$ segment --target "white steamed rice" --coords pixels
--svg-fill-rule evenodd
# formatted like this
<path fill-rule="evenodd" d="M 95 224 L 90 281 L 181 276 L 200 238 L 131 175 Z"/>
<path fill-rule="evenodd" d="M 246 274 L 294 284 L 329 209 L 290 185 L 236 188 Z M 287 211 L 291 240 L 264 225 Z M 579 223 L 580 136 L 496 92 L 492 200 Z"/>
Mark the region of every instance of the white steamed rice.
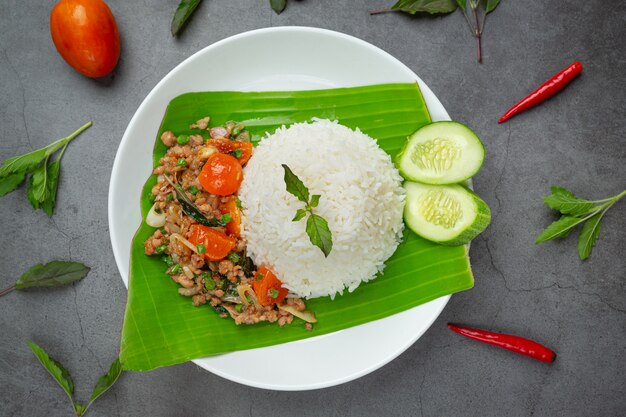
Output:
<path fill-rule="evenodd" d="M 310 298 L 341 293 L 345 287 L 351 292 L 361 283 L 374 279 L 377 273 L 383 271 L 385 261 L 393 254 L 401 239 L 403 224 L 404 191 L 401 185 L 402 179 L 388 155 L 378 147 L 375 140 L 364 134 L 328 120 L 315 120 L 311 123 L 300 123 L 281 128 L 261 141 L 244 170 L 244 179 L 239 194 L 243 209 L 242 227 L 249 255 L 256 265 L 270 267 L 290 291 L 302 297 Z M 304 205 L 286 190 L 282 165 L 287 164 L 309 189 L 311 195 L 321 194 L 319 206 L 314 210 L 328 221 L 332 233 L 333 247 L 327 259 L 318 247 L 312 245 L 305 230 L 306 219 L 292 223 L 295 212 Z"/>

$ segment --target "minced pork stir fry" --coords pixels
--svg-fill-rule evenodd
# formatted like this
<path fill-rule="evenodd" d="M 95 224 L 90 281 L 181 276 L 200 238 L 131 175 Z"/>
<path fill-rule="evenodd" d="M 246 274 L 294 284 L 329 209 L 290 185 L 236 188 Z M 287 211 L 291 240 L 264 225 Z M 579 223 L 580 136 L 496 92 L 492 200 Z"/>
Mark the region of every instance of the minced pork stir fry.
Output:
<path fill-rule="evenodd" d="M 223 318 L 231 317 L 238 324 L 254 324 L 262 321 L 277 322 L 279 326 L 292 323 L 294 316 L 303 319 L 309 331 L 316 320 L 312 312 L 307 311 L 303 300 L 289 293 L 272 271 L 264 267 L 256 268 L 246 253 L 246 241 L 241 235 L 241 206 L 237 193 L 243 179 L 243 167 L 252 155 L 253 149 L 249 134 L 241 123 L 230 122 L 218 127 L 209 127 L 209 116 L 189 126 L 199 132 L 194 135 L 176 135 L 170 131 L 163 132 L 161 141 L 169 148 L 153 172 L 159 177 L 152 191 L 155 202 L 146 219 L 147 224 L 158 229 L 144 242 L 145 254 L 151 256 L 160 256 L 167 265 L 167 274 L 182 287 L 178 289 L 179 295 L 191 297 L 194 306 L 208 304 Z"/>

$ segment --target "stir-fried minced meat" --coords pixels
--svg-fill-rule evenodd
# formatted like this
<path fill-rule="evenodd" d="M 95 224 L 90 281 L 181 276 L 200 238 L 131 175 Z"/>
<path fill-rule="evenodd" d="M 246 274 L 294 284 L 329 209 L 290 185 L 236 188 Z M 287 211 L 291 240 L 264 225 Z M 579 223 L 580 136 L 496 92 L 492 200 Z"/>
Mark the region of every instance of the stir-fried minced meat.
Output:
<path fill-rule="evenodd" d="M 171 131 L 167 131 L 162 134 L 161 139 L 164 144 L 169 147 L 174 145 L 176 142 L 176 136 Z"/>
<path fill-rule="evenodd" d="M 205 117 L 201 119 L 200 119 L 195 123 L 190 125 L 190 128 L 195 128 L 203 130 L 207 129 L 208 125 L 209 125 L 210 117 Z"/>
<path fill-rule="evenodd" d="M 178 291 L 180 295 L 190 297 L 194 306 L 208 305 L 222 317 L 232 317 L 236 324 L 254 324 L 262 321 L 275 322 L 280 326 L 291 323 L 295 317 L 287 311 L 277 308 L 276 304 L 260 305 L 252 289 L 252 278 L 257 270 L 246 255 L 246 241 L 226 225 L 224 207 L 238 205 L 237 194 L 223 196 L 211 194 L 202 187 L 199 176 L 208 158 L 219 152 L 225 153 L 223 142 L 212 142 L 220 144 L 220 150 L 210 144 L 209 139 L 226 140 L 227 148 L 232 141 L 250 142 L 250 136 L 242 124 L 229 122 L 222 126 L 209 127 L 210 117 L 204 117 L 189 126 L 193 129 L 200 129 L 202 134 L 178 135 L 168 130 L 161 135 L 161 140 L 169 148 L 153 171 L 158 180 L 151 190 L 154 198 L 154 210 L 164 214 L 165 222 L 144 243 L 145 255 L 161 256 L 168 267 L 167 272 L 173 281 L 180 285 Z M 199 224 L 198 219 L 186 213 L 189 201 L 207 221 L 219 221 L 222 225 L 213 225 L 209 228 L 233 244 L 231 251 L 221 259 L 207 258 L 205 245 L 192 243 Z M 305 311 L 304 301 L 298 298 L 288 298 L 285 302 L 299 311 Z M 179 194 L 179 185 L 188 202 L 179 202 Z M 237 158 L 241 156 L 240 152 L 234 154 Z M 249 152 L 253 149 L 247 144 Z M 208 132 L 209 138 L 204 137 Z"/>
<path fill-rule="evenodd" d="M 153 255 L 157 249 L 164 244 L 165 238 L 160 230 L 156 230 L 153 235 L 144 242 L 144 250 L 147 255 Z"/>

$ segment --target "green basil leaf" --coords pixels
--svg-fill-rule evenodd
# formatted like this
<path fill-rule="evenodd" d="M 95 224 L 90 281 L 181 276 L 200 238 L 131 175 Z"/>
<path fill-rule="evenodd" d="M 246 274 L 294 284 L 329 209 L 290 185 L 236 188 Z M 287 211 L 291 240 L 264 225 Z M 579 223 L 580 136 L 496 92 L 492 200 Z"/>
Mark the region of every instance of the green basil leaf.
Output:
<path fill-rule="evenodd" d="M 301 201 L 308 204 L 309 198 L 309 190 L 303 183 L 291 170 L 286 164 L 282 164 L 284 171 L 284 179 L 286 186 L 286 190 L 290 193 L 296 197 Z"/>
<path fill-rule="evenodd" d="M 456 0 L 457 3 L 460 9 L 461 8 L 463 12 L 464 11 L 466 10 L 466 0 Z"/>
<path fill-rule="evenodd" d="M 568 228 L 570 229 L 566 229 L 554 236 L 555 240 L 557 238 L 564 238 L 568 237 L 571 232 L 572 232 L 573 228 Z"/>
<path fill-rule="evenodd" d="M 123 371 L 119 358 L 116 358 L 111 365 L 108 373 L 100 377 L 91 395 L 90 400 L 90 404 L 94 401 L 111 387 L 117 380 Z"/>
<path fill-rule="evenodd" d="M 26 341 L 30 348 L 41 363 L 48 371 L 66 393 L 73 405 L 73 395 L 74 387 L 72 379 L 68 371 L 58 362 L 49 356 L 42 348 L 32 341 Z"/>
<path fill-rule="evenodd" d="M 0 178 L 0 196 L 3 196 L 13 191 L 18 188 L 20 184 L 24 181 L 27 172 L 17 172 L 8 175 L 8 176 Z"/>
<path fill-rule="evenodd" d="M 500 1 L 501 0 L 482 0 L 482 4 L 486 14 L 488 14 L 495 10 L 498 5 L 499 5 Z"/>
<path fill-rule="evenodd" d="M 306 231 L 312 244 L 320 248 L 327 258 L 332 249 L 332 235 L 327 222 L 323 217 L 312 213 L 307 220 L 306 227 Z"/>
<path fill-rule="evenodd" d="M 321 195 L 312 195 L 309 204 L 313 208 L 318 206 Z"/>
<path fill-rule="evenodd" d="M 280 14 L 286 8 L 287 4 L 287 0 L 270 0 L 270 4 L 272 9 L 276 14 Z"/>
<path fill-rule="evenodd" d="M 305 217 L 306 213 L 306 210 L 304 209 L 298 209 L 296 213 L 296 214 L 292 220 L 294 222 L 298 221 Z"/>
<path fill-rule="evenodd" d="M 182 29 L 186 24 L 191 16 L 199 5 L 202 0 L 182 0 L 179 4 L 171 22 L 171 32 L 173 36 L 176 36 Z"/>
<path fill-rule="evenodd" d="M 23 155 L 19 155 L 8 159 L 0 166 L 0 178 L 2 178 L 15 173 L 27 173 L 33 171 L 48 155 L 47 148 L 43 148 Z"/>
<path fill-rule="evenodd" d="M 588 220 L 583 226 L 580 233 L 578 241 L 578 251 L 580 259 L 584 260 L 588 258 L 593 248 L 599 237 L 601 229 L 601 219 L 604 213 L 604 212 L 595 215 Z"/>
<path fill-rule="evenodd" d="M 535 242 L 537 244 L 546 241 L 565 236 L 565 232 L 569 232 L 569 230 L 584 220 L 576 217 L 564 215 L 559 219 L 549 225 L 539 236 Z"/>
<path fill-rule="evenodd" d="M 394 10 L 405 12 L 410 14 L 423 13 L 437 14 L 442 13 L 450 13 L 457 9 L 457 4 L 455 0 L 400 0 L 390 8 Z"/>
<path fill-rule="evenodd" d="M 559 211 L 563 214 L 570 214 L 574 216 L 580 216 L 588 212 L 594 207 L 594 203 L 590 201 L 576 197 L 574 194 L 564 188 L 555 186 L 551 188 L 552 194 L 548 196 L 544 197 L 544 202 L 551 208 Z"/>
<path fill-rule="evenodd" d="M 21 276 L 17 281 L 15 285 L 15 289 L 24 289 L 34 287 L 54 287 L 67 285 L 82 279 L 88 274 L 90 268 L 78 262 L 53 261 L 46 264 L 38 264 L 32 267 Z"/>
<path fill-rule="evenodd" d="M 47 191 L 47 166 L 45 161 L 37 168 L 33 172 L 29 179 L 29 185 L 27 191 L 27 197 L 29 201 L 34 209 L 38 209 L 42 201 L 44 201 L 46 197 Z"/>
<path fill-rule="evenodd" d="M 551 189 L 552 194 L 560 194 L 569 196 L 574 197 L 574 194 L 570 191 L 563 187 L 557 186 L 552 186 Z"/>
<path fill-rule="evenodd" d="M 60 160 L 56 160 L 47 166 L 47 186 L 46 184 L 47 191 L 45 200 L 41 203 L 41 207 L 48 216 L 51 217 L 55 208 L 59 177 L 60 169 Z"/>
<path fill-rule="evenodd" d="M 200 210 L 188 197 L 180 184 L 175 184 L 166 176 L 166 180 L 173 186 L 175 191 L 177 200 L 180 204 L 183 211 L 192 218 L 199 223 L 206 226 L 213 227 L 225 226 L 228 222 L 216 218 L 208 219 Z"/>
<path fill-rule="evenodd" d="M 87 410 L 88 406 L 85 406 L 80 403 L 76 402 L 74 408 L 75 406 L 75 411 L 77 416 L 79 417 L 84 415 Z"/>

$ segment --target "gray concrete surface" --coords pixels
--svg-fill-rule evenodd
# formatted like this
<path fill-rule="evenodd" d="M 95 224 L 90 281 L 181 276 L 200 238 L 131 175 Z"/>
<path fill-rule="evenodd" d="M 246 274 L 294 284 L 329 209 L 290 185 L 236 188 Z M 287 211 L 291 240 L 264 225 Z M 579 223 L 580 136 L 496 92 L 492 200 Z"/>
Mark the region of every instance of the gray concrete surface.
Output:
<path fill-rule="evenodd" d="M 0 199 L 0 217 L 3 235 L 0 241 L 1 287 L 7 286 L 32 264 L 57 259 L 84 261 L 94 269 L 86 281 L 65 289 L 11 294 L 0 300 L 0 416 L 71 416 L 65 395 L 30 353 L 24 341 L 29 338 L 43 345 L 73 373 L 78 398 L 86 400 L 95 381 L 117 354 L 126 293 L 113 259 L 107 226 L 107 195 L 110 172 L 118 144 L 133 113 L 150 90 L 174 66 L 206 45 L 246 30 L 279 25 L 317 26 L 349 33 L 381 47 L 407 64 L 433 89 L 454 119 L 467 123 L 484 139 L 488 156 L 474 186 L 493 208 L 493 224 L 470 249 L 477 283 L 473 290 L 454 296 L 442 315 L 419 341 L 389 365 L 354 382 L 328 389 L 296 393 L 272 392 L 242 386 L 213 375 L 189 363 L 147 373 L 129 373 L 89 411 L 92 416 L 567 416 L 617 416 L 626 414 L 626 286 L 626 205 L 623 201 L 607 215 L 600 241 L 588 262 L 578 261 L 574 235 L 562 242 L 533 245 L 537 233 L 555 217 L 541 202 L 551 184 L 560 184 L 591 198 L 604 198 L 626 189 L 626 60 L 626 2 L 551 0 L 539 2 L 505 0 L 488 20 L 484 40 L 484 64 L 475 63 L 474 44 L 460 12 L 445 17 L 369 16 L 367 10 L 387 7 L 393 0 L 348 1 L 314 0 L 291 1 L 283 15 L 273 15 L 266 0 L 205 1 L 180 39 L 170 38 L 169 21 L 178 1 L 108 1 L 116 16 L 123 40 L 121 63 L 112 78 L 96 81 L 79 76 L 59 58 L 50 40 L 48 18 L 53 2 L 3 0 L 0 4 L 0 160 L 45 145 L 92 119 L 95 125 L 71 145 L 64 158 L 56 215 L 51 219 L 29 207 L 24 188 Z M 550 366 L 460 338 L 445 328 L 449 320 L 526 335 L 556 348 L 559 360 Z M 577 58 L 585 65 L 585 74 L 555 99 L 500 126 L 495 122 L 502 112 L 544 79 Z"/>

